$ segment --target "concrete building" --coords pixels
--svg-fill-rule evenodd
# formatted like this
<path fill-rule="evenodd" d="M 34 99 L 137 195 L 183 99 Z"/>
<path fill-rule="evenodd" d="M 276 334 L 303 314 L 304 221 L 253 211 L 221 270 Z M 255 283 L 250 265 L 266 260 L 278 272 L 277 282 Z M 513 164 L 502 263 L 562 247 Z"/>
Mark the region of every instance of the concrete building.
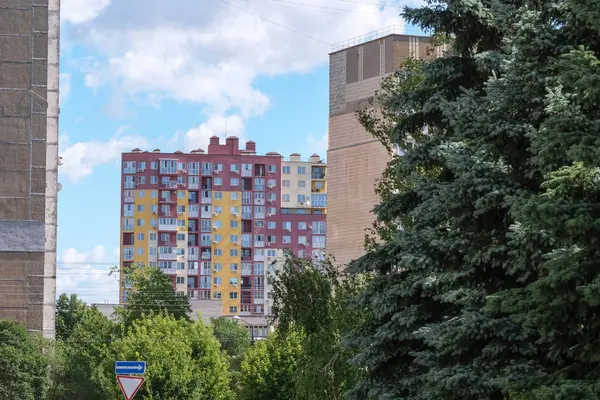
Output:
<path fill-rule="evenodd" d="M 211 139 L 206 153 L 200 149 L 190 152 L 161 153 L 158 149 L 151 152 L 136 149 L 122 155 L 121 265 L 143 265 L 158 266 L 172 278 L 176 290 L 187 293 L 192 300 L 216 300 L 222 304 L 222 314 L 228 316 L 259 317 L 263 320 L 271 312 L 266 282 L 269 262 L 281 254 L 280 249 L 288 248 L 301 257 L 320 257 L 325 244 L 326 192 L 326 166 L 317 154 L 302 162 L 300 154 L 293 154 L 288 161 L 276 152 L 256 155 L 256 144 L 250 140 L 241 151 L 237 137 L 228 137 L 223 144 L 215 135 Z M 121 287 L 120 302 L 126 304 L 128 289 Z"/>
<path fill-rule="evenodd" d="M 374 185 L 390 159 L 390 155 L 379 141 L 366 132 L 357 119 L 356 112 L 359 108 L 366 106 L 368 101 L 380 87 L 383 78 L 394 72 L 408 56 L 419 58 L 428 58 L 437 56 L 447 49 L 439 47 L 432 50 L 428 37 L 402 35 L 399 27 L 391 27 L 365 35 L 334 45 L 330 57 L 330 89 L 328 161 L 328 193 L 329 199 L 327 231 L 327 251 L 334 256 L 338 264 L 346 264 L 364 254 L 365 229 L 372 227 L 374 216 L 371 211 L 379 202 L 374 192 Z"/>
<path fill-rule="evenodd" d="M 56 223 L 57 195 L 59 86 L 59 58 L 60 0 L 0 0 L 0 267 L 2 271 L 0 278 L 0 319 L 11 319 L 24 323 L 30 331 L 42 332 L 47 337 L 54 338 L 55 328 Z"/>

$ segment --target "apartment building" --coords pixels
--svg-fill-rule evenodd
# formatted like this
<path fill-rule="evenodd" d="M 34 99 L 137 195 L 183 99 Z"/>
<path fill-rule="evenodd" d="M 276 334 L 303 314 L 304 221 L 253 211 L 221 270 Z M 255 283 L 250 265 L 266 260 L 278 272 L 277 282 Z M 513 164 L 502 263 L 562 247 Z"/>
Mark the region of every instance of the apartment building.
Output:
<path fill-rule="evenodd" d="M 390 27 L 333 45 L 330 57 L 330 88 L 328 160 L 328 189 L 329 201 L 327 231 L 327 250 L 334 256 L 337 263 L 343 265 L 363 255 L 366 229 L 371 227 L 374 220 L 372 210 L 379 202 L 373 187 L 390 159 L 390 155 L 379 141 L 371 136 L 360 124 L 356 115 L 357 110 L 368 105 L 368 101 L 380 87 L 382 80 L 396 70 L 407 57 L 422 58 L 431 58 L 442 55 L 447 50 L 447 46 L 432 48 L 429 37 L 404 35 L 400 27 Z"/>
<path fill-rule="evenodd" d="M 25 325 L 29 331 L 41 333 L 50 339 L 55 336 L 56 254 L 56 232 L 57 194 L 59 187 L 57 180 L 58 156 L 60 0 L 0 0 L 0 267 L 2 271 L 0 282 L 0 319 L 15 320 Z"/>
<path fill-rule="evenodd" d="M 275 151 L 258 156 L 254 141 L 249 141 L 240 150 L 238 137 L 228 137 L 223 144 L 213 135 L 206 151 L 199 149 L 189 152 L 162 153 L 157 149 L 151 152 L 136 149 L 122 155 L 121 264 L 158 266 L 172 278 L 175 290 L 188 294 L 191 299 L 220 301 L 224 316 L 258 317 L 251 325 L 265 326 L 264 317 L 271 313 L 270 288 L 266 283 L 270 267 L 274 267 L 285 249 L 290 249 L 300 257 L 322 257 L 325 245 L 327 192 L 326 183 L 326 166 L 317 154 L 302 162 L 300 154 L 292 154 L 287 160 Z M 120 303 L 127 303 L 128 288 L 121 286 Z"/>

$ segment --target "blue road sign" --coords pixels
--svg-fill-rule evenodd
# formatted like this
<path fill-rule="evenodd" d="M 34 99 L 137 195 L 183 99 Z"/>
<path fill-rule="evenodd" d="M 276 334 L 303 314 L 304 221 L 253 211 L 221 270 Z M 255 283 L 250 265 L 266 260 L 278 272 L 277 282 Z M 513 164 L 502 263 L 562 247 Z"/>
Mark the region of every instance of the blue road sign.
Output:
<path fill-rule="evenodd" d="M 146 365 L 146 361 L 115 361 L 115 374 L 120 375 L 143 374 L 145 373 Z"/>

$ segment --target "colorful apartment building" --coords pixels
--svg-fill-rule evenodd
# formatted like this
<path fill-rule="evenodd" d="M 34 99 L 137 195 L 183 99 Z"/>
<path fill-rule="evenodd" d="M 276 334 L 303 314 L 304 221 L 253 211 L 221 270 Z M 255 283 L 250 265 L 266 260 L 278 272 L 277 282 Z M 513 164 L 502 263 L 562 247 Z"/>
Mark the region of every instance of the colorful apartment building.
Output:
<path fill-rule="evenodd" d="M 271 313 L 270 286 L 266 283 L 270 267 L 279 264 L 284 249 L 290 249 L 300 257 L 322 258 L 325 246 L 327 193 L 326 180 L 326 165 L 317 154 L 304 161 L 295 152 L 286 161 L 279 153 L 271 152 L 257 156 L 255 142 L 249 141 L 240 150 L 238 137 L 228 137 L 223 144 L 213 135 L 206 151 L 199 149 L 189 152 L 162 153 L 157 149 L 151 152 L 136 149 L 122 155 L 121 265 L 143 265 L 158 266 L 172 278 L 175 289 L 188 294 L 191 299 L 221 301 L 223 315 L 264 316 Z M 127 303 L 128 289 L 121 286 L 120 303 Z"/>

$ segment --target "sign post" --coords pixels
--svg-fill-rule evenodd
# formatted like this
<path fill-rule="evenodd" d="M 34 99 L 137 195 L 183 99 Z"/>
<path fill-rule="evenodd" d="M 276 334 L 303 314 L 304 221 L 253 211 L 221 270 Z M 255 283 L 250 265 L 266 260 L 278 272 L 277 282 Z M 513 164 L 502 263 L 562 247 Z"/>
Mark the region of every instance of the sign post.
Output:
<path fill-rule="evenodd" d="M 115 372 L 117 381 L 126 400 L 132 400 L 146 379 L 141 376 L 133 376 L 136 375 L 141 375 L 145 373 L 146 367 L 146 361 L 115 361 Z"/>

